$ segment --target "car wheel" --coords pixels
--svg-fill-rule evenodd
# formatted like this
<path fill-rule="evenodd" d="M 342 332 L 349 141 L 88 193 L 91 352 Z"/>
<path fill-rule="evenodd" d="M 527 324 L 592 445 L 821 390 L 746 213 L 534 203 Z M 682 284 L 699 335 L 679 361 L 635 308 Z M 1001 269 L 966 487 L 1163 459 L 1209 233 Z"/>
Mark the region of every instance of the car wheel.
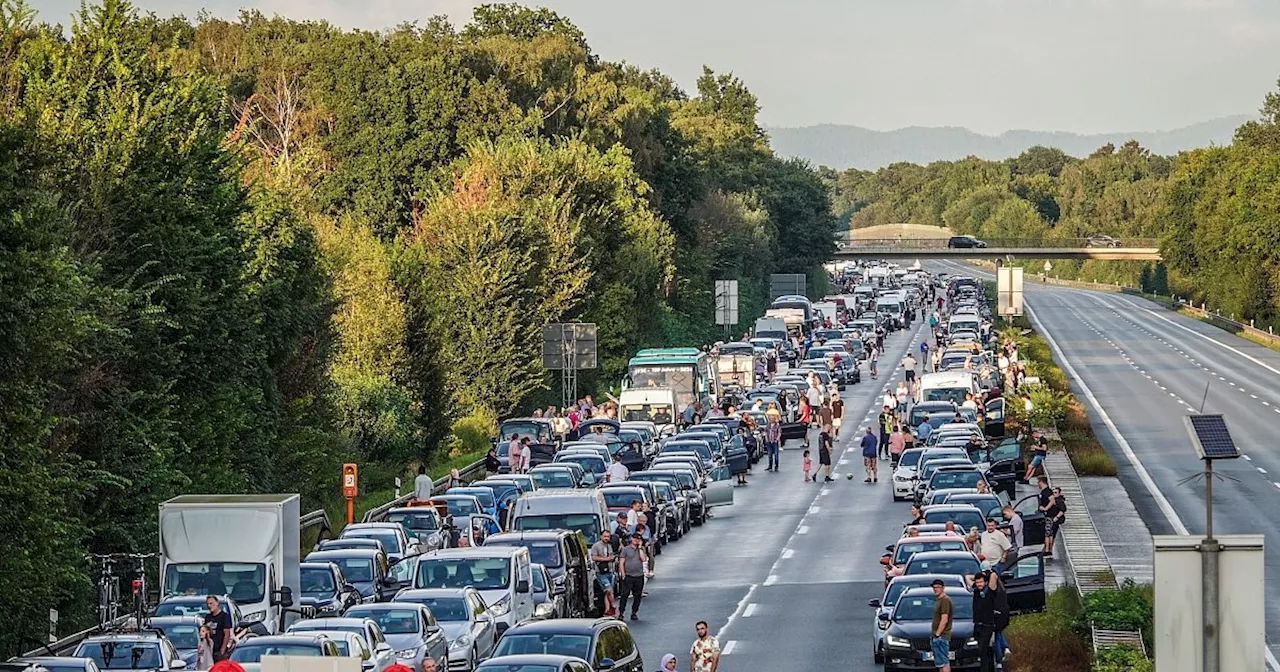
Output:
<path fill-rule="evenodd" d="M 885 660 L 882 647 L 881 649 L 877 644 L 877 650 L 873 653 L 873 657 L 875 664 L 884 664 Z"/>

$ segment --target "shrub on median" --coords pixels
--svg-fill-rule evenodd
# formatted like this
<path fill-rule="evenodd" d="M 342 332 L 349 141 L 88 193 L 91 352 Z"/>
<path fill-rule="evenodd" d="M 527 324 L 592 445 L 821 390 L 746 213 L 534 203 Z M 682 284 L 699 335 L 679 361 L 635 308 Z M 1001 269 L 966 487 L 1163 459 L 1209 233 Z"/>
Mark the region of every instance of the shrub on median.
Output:
<path fill-rule="evenodd" d="M 1005 633 L 1012 652 L 1004 667 L 1007 672 L 1090 672 L 1090 643 L 1073 627 L 1082 609 L 1078 594 L 1072 585 L 1060 587 L 1048 595 L 1045 612 L 1014 617 Z"/>
<path fill-rule="evenodd" d="M 1154 672 L 1154 663 L 1150 660 L 1139 650 L 1129 646 L 1114 646 L 1100 649 L 1094 657 L 1092 672 Z"/>
<path fill-rule="evenodd" d="M 1149 584 L 1138 584 L 1130 578 L 1126 578 L 1118 589 L 1105 589 L 1094 592 L 1085 597 L 1079 623 L 1080 627 L 1091 621 L 1096 628 L 1107 630 L 1136 631 L 1141 633 L 1149 648 L 1152 642 L 1152 634 L 1154 607 L 1153 587 Z"/>

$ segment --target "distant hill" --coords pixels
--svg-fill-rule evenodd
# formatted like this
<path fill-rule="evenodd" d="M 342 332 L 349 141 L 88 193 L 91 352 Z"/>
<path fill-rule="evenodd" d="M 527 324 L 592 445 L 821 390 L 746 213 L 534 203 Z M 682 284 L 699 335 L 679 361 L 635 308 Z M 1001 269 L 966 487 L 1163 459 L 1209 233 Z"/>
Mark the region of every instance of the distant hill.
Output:
<path fill-rule="evenodd" d="M 1048 132 L 1021 130 L 1008 131 L 997 136 L 984 135 L 959 127 L 910 127 L 889 131 L 876 131 L 856 126 L 828 124 L 793 128 L 767 128 L 773 148 L 779 155 L 801 157 L 815 164 L 840 169 L 855 167 L 862 169 L 876 169 L 895 162 L 927 163 L 939 160 L 953 160 L 972 155 L 987 159 L 1001 159 L 1016 156 L 1031 146 L 1040 145 L 1056 147 L 1073 156 L 1084 157 L 1109 141 L 1117 146 L 1134 138 L 1144 147 L 1158 154 L 1174 154 L 1179 151 L 1216 144 L 1229 144 L 1237 127 L 1256 115 L 1235 115 L 1167 131 L 1125 132 L 1086 135 L 1066 132 Z"/>

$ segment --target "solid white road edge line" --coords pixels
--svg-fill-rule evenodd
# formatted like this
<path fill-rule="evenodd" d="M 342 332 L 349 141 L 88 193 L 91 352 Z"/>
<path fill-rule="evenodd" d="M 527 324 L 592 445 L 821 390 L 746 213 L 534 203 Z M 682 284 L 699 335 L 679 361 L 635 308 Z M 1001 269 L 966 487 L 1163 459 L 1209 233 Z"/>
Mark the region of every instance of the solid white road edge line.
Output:
<path fill-rule="evenodd" d="M 716 640 L 720 641 L 723 635 L 737 619 L 746 606 L 756 590 L 759 584 L 752 584 L 749 589 L 725 623 L 715 635 Z"/>

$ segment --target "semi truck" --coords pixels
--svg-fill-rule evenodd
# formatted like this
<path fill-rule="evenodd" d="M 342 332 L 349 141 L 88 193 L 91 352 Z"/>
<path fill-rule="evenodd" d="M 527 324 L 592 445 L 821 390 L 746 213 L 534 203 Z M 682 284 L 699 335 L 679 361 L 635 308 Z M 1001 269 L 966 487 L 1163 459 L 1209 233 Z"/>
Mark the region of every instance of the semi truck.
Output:
<path fill-rule="evenodd" d="M 245 625 L 259 621 L 267 633 L 282 633 L 296 618 L 293 595 L 300 589 L 300 496 L 296 494 L 265 494 L 261 495 L 182 495 L 159 504 L 160 569 L 162 580 L 162 595 L 228 595 L 240 605 Z"/>

